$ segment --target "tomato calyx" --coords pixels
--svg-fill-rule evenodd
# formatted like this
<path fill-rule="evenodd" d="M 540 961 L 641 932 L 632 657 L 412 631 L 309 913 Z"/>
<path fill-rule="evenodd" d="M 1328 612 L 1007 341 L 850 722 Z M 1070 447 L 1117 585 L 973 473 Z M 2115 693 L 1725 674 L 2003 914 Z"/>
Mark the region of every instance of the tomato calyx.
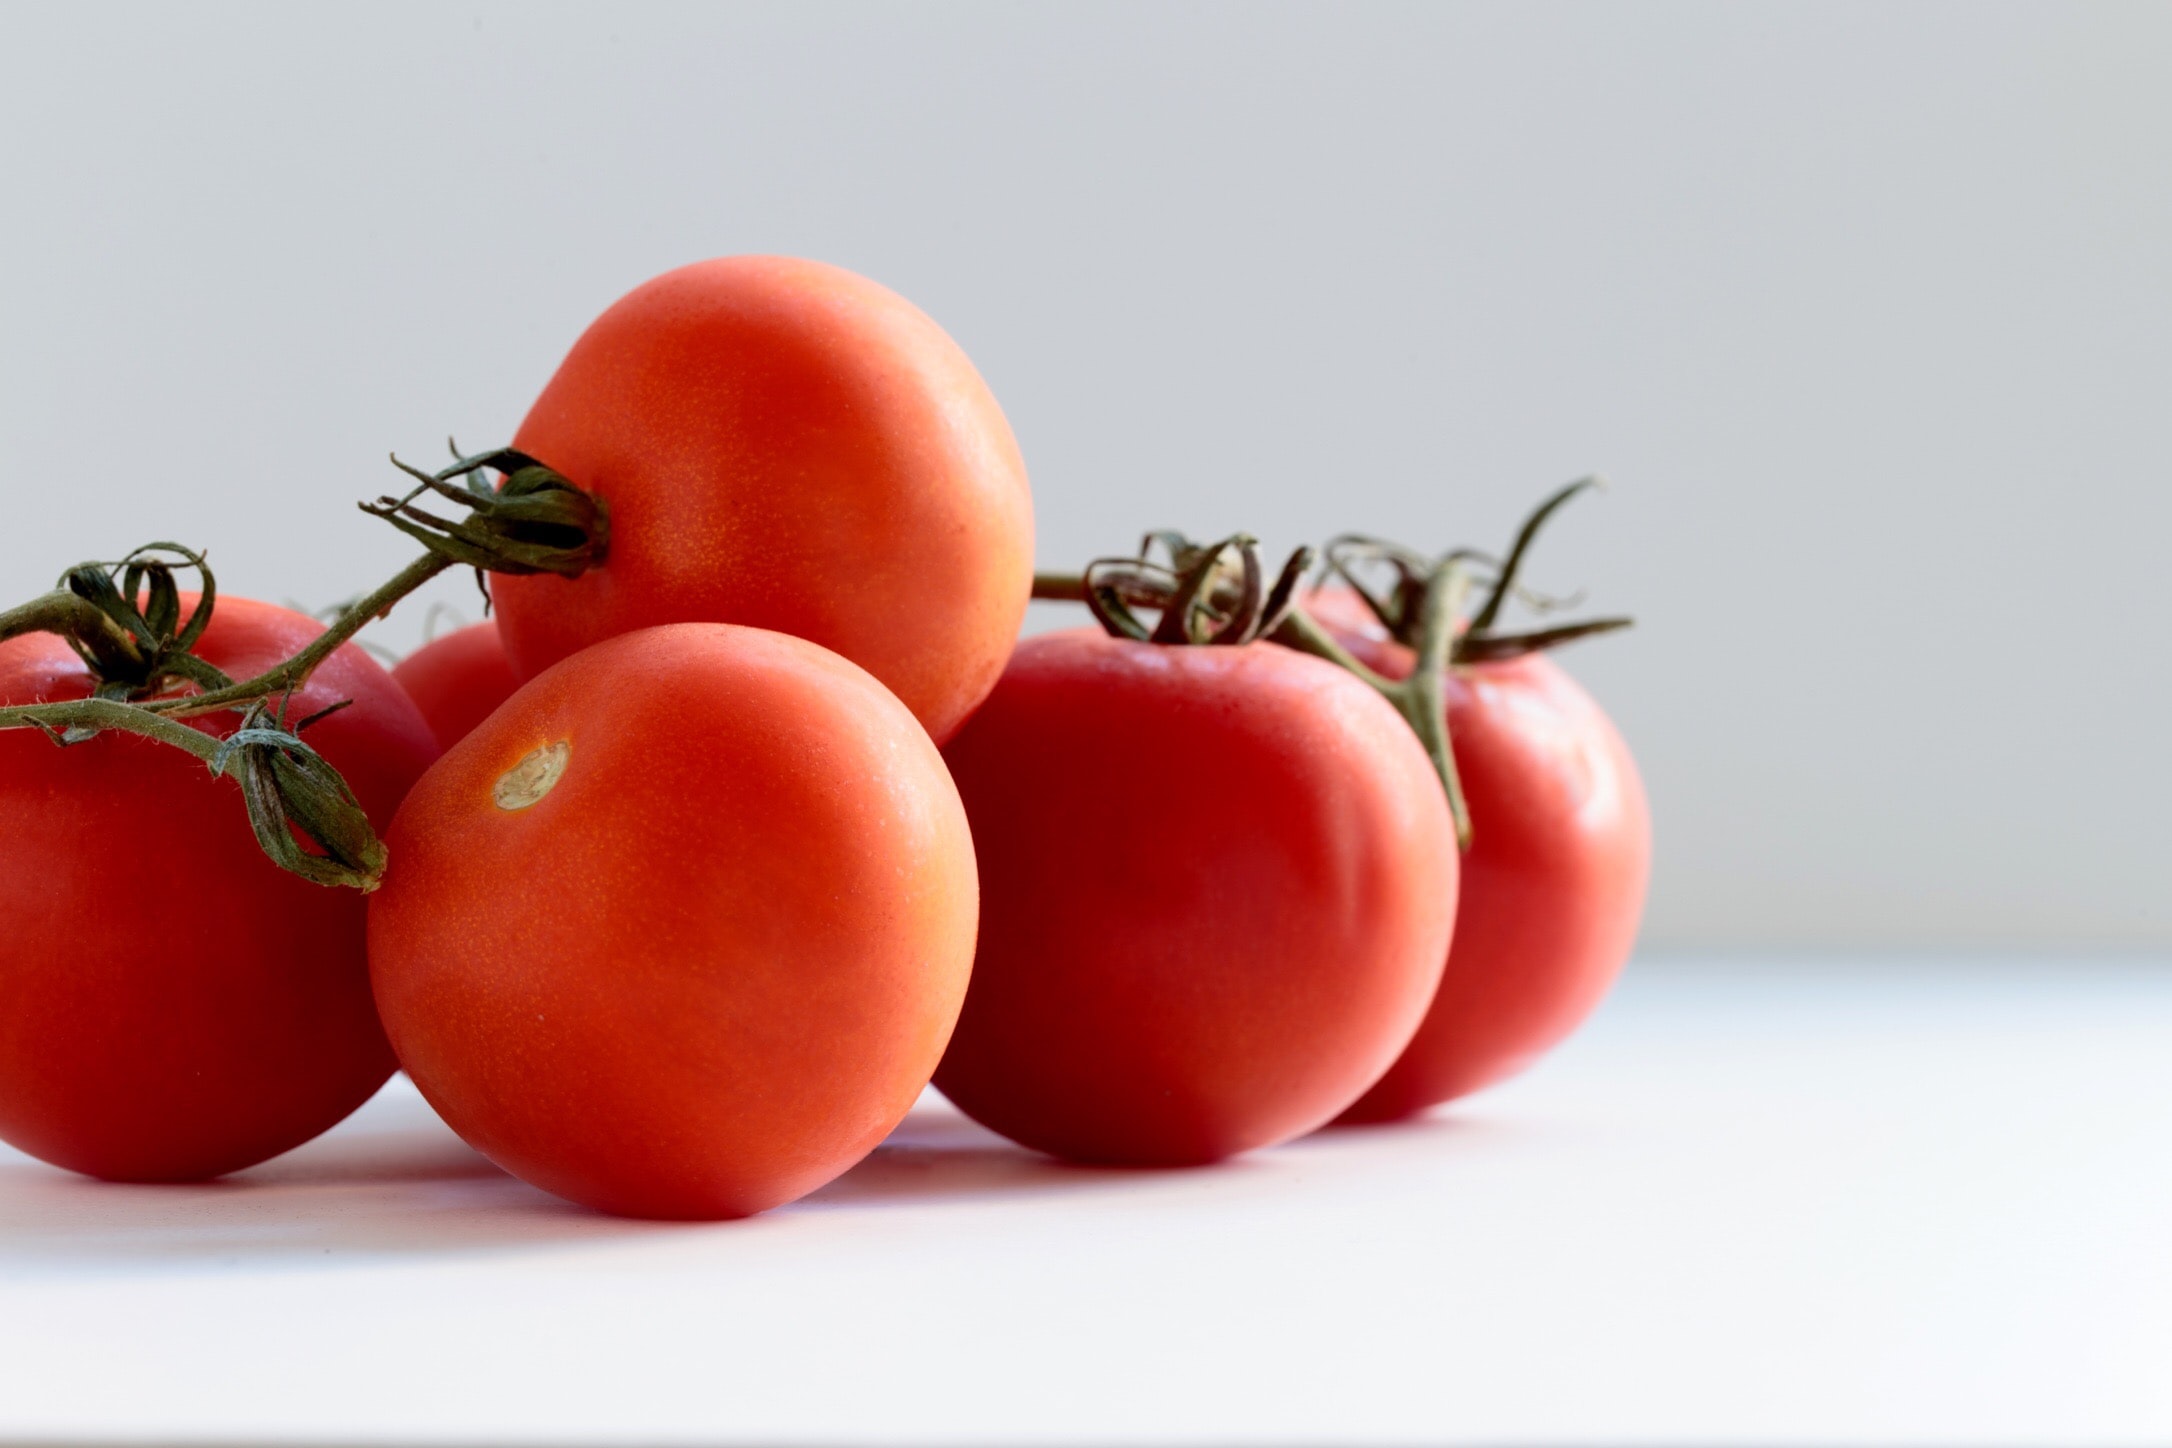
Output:
<path fill-rule="evenodd" d="M 343 706 L 345 700 L 288 728 L 284 715 L 291 694 L 250 703 L 236 730 L 224 739 L 180 724 L 163 711 L 190 712 L 177 707 L 235 687 L 226 673 L 192 653 L 211 620 L 217 597 L 216 579 L 200 553 L 171 542 L 148 544 L 115 563 L 85 562 L 65 571 L 54 591 L 0 614 L 0 638 L 47 631 L 65 640 L 83 662 L 94 684 L 88 698 L 0 710 L 0 727 L 36 727 L 60 747 L 79 745 L 106 731 L 129 732 L 182 749 L 240 785 L 253 832 L 267 855 L 283 868 L 319 883 L 373 889 L 384 868 L 383 849 L 343 777 L 300 738 L 300 731 Z M 194 570 L 200 586 L 197 600 L 184 618 L 176 571 Z"/>
<path fill-rule="evenodd" d="M 287 727 L 286 710 L 318 666 L 363 627 L 445 569 L 462 564 L 483 572 L 580 574 L 603 560 L 610 524 L 605 504 L 532 457 L 507 448 L 463 456 L 453 445 L 453 464 L 432 474 L 392 460 L 419 484 L 405 495 L 359 505 L 424 544 L 428 551 L 383 585 L 349 605 L 300 652 L 250 679 L 237 681 L 193 654 L 216 606 L 216 582 L 201 553 L 169 542 L 145 545 L 116 563 L 84 563 L 66 572 L 55 590 L 0 614 L 0 640 L 29 632 L 50 632 L 65 639 L 93 676 L 89 698 L 0 708 L 0 729 L 34 727 L 61 746 L 77 745 L 109 730 L 134 733 L 184 750 L 240 784 L 255 838 L 273 863 L 316 884 L 374 890 L 385 866 L 385 850 L 344 778 L 299 736 L 329 709 Z M 178 722 L 183 718 L 240 711 L 240 726 L 224 739 Z M 175 572 L 186 567 L 199 575 L 200 597 L 184 619 Z M 443 518 L 415 504 L 428 491 L 467 507 L 465 517 Z"/>
<path fill-rule="evenodd" d="M 1504 559 L 1473 549 L 1458 549 L 1443 558 L 1460 560 L 1474 570 L 1474 582 L 1490 574 L 1490 592 L 1466 627 L 1457 632 L 1448 659 L 1452 667 L 1504 661 L 1633 625 L 1630 617 L 1612 616 L 1517 632 L 1505 632 L 1496 627 L 1505 604 L 1513 597 L 1540 614 L 1575 606 L 1578 596 L 1564 599 L 1536 593 L 1519 579 L 1528 551 L 1546 522 L 1567 502 L 1585 492 L 1605 489 L 1604 479 L 1593 474 L 1550 494 L 1525 520 Z M 1331 540 L 1324 548 L 1326 572 L 1346 582 L 1396 641 L 1415 650 L 1420 638 L 1430 572 L 1438 563 L 1402 545 L 1362 535 L 1346 534 Z"/>
<path fill-rule="evenodd" d="M 253 833 L 261 849 L 280 868 L 321 885 L 353 887 L 368 893 L 378 887 L 387 861 L 386 850 L 342 774 L 299 737 L 303 729 L 352 702 L 344 700 L 286 728 L 283 698 L 279 710 L 260 700 L 244 714 L 241 727 L 222 741 L 209 762 L 212 772 L 236 778 L 241 787 Z M 318 847 L 314 852 L 304 847 L 296 832 Z"/>
<path fill-rule="evenodd" d="M 609 514 L 605 503 L 531 456 L 507 447 L 464 456 L 450 439 L 453 464 L 431 474 L 391 456 L 393 464 L 418 482 L 405 496 L 385 496 L 359 505 L 363 510 L 392 524 L 448 563 L 467 565 L 477 570 L 517 574 L 554 573 L 570 579 L 603 562 L 609 548 Z M 446 519 L 415 505 L 426 491 L 469 509 L 465 517 Z M 487 476 L 498 472 L 502 481 L 494 488 Z"/>
<path fill-rule="evenodd" d="M 300 688 L 317 665 L 368 623 L 387 614 L 400 601 L 447 568 L 464 564 L 482 573 L 555 573 L 571 579 L 601 562 L 608 549 L 609 515 L 604 503 L 529 456 L 504 447 L 466 457 L 450 442 L 455 461 L 437 473 L 425 473 L 392 456 L 392 463 L 419 483 L 404 496 L 387 496 L 357 505 L 423 543 L 427 551 L 381 587 L 344 607 L 326 631 L 294 657 L 253 678 L 195 697 L 146 705 L 188 715 L 233 707 Z M 424 492 L 434 492 L 471 510 L 464 518 L 442 518 L 414 504 Z M 492 488 L 485 471 L 501 471 L 503 486 Z"/>
<path fill-rule="evenodd" d="M 1449 743 L 1444 678 L 1449 668 L 1503 661 L 1632 625 L 1628 617 L 1606 617 L 1513 632 L 1498 627 L 1503 608 L 1513 598 L 1544 614 L 1577 602 L 1540 595 L 1521 584 L 1520 574 L 1529 549 L 1548 520 L 1568 501 L 1605 483 L 1593 475 L 1556 490 L 1524 521 L 1505 558 L 1462 548 L 1431 558 L 1397 543 L 1355 534 L 1337 536 L 1324 548 L 1324 574 L 1346 581 L 1394 639 L 1417 654 L 1413 669 L 1402 679 L 1386 678 L 1354 656 L 1304 608 L 1296 587 L 1315 556 L 1309 547 L 1293 554 L 1271 590 L 1264 589 L 1256 540 L 1243 533 L 1204 547 L 1173 531 L 1147 534 L 1137 557 L 1097 559 L 1079 574 L 1036 573 L 1035 598 L 1084 602 L 1112 635 L 1157 644 L 1244 644 L 1263 638 L 1334 663 L 1373 687 L 1404 717 L 1431 759 L 1446 795 L 1462 849 L 1470 848 L 1472 827 Z M 1482 582 L 1491 586 L 1467 625 L 1460 625 L 1470 591 Z M 1131 610 L 1135 605 L 1158 608 L 1161 618 L 1150 631 Z M 1152 561 L 1157 547 L 1170 558 L 1166 566 Z"/>
<path fill-rule="evenodd" d="M 1273 633 L 1295 605 L 1297 588 L 1314 559 L 1313 549 L 1304 546 L 1291 555 L 1271 587 L 1266 586 L 1256 538 L 1240 533 L 1210 545 L 1197 545 L 1177 531 L 1146 534 L 1138 556 L 1093 559 L 1080 574 L 1077 594 L 1111 636 L 1164 645 L 1239 646 Z M 1136 605 L 1160 610 L 1156 624 L 1150 630 L 1132 611 Z M 1167 566 L 1152 561 L 1157 545 L 1169 555 Z"/>
<path fill-rule="evenodd" d="M 0 640 L 31 632 L 52 632 L 69 644 L 96 681 L 95 698 L 130 701 L 163 692 L 181 683 L 214 689 L 230 682 L 223 673 L 190 652 L 209 621 L 216 589 L 201 555 L 176 543 L 146 544 L 118 562 L 84 562 L 64 572 L 53 591 L 0 614 Z M 186 619 L 182 619 L 176 569 L 194 569 L 202 583 L 200 597 Z"/>
<path fill-rule="evenodd" d="M 1239 533 L 1212 545 L 1197 545 L 1177 531 L 1146 534 L 1137 557 L 1096 559 L 1078 574 L 1036 573 L 1033 592 L 1036 598 L 1084 602 L 1112 636 L 1169 646 L 1243 645 L 1264 639 L 1319 657 L 1353 674 L 1384 697 L 1412 728 L 1439 777 L 1462 846 L 1468 848 L 1470 824 L 1448 739 L 1443 680 L 1452 639 L 1452 624 L 1469 580 L 1465 561 L 1451 555 L 1426 580 L 1428 590 L 1416 609 L 1420 663 L 1406 679 L 1388 679 L 1354 657 L 1303 609 L 1297 591 L 1316 554 L 1304 546 L 1290 556 L 1271 588 L 1265 586 L 1256 538 Z M 1136 606 L 1159 608 L 1161 617 L 1150 631 L 1131 610 Z M 1167 566 L 1152 561 L 1157 546 L 1170 557 Z"/>

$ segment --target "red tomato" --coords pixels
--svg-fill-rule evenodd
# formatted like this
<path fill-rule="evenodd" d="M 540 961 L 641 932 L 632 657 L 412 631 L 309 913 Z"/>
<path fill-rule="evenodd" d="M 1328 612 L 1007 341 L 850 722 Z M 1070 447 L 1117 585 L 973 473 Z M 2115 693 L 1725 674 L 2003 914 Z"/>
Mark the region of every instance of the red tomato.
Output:
<path fill-rule="evenodd" d="M 990 699 L 946 750 L 983 861 L 981 940 L 964 1012 L 935 1082 L 966 1113 L 1024 1145 L 1084 1161 L 1169 1165 L 1201 1163 L 1290 1138 L 1323 1124 L 1352 1103 L 1398 1056 L 1436 987 L 1452 924 L 1458 867 L 1449 812 L 1425 754 L 1393 709 L 1356 678 L 1324 662 L 1269 646 L 1169 647 L 1118 640 L 1081 628 L 1024 641 Z"/>
<path fill-rule="evenodd" d="M 902 705 L 863 670 L 805 640 L 731 625 L 684 624 L 626 634 L 569 658 L 529 683 L 424 775 L 386 837 L 392 861 L 369 914 L 371 966 L 380 1009 L 403 1066 L 447 1122 L 477 1149 L 534 1185 L 610 1212 L 663 1219 L 742 1217 L 800 1196 L 843 1172 L 887 1135 L 926 1084 L 955 1020 L 971 963 L 976 905 L 974 854 L 965 816 L 936 748 Z"/>
<path fill-rule="evenodd" d="M 123 1181 L 182 1181 L 216 1177 L 274 1156 L 326 1130 L 374 1093 L 395 1065 L 369 997 L 361 894 L 308 883 L 273 866 L 256 845 L 237 785 L 171 746 L 113 732 L 61 749 L 33 729 L 0 732 L 0 1050 L 0 1137 L 26 1152 L 75 1171 Z M 354 705 L 309 727 L 306 740 L 342 772 L 373 822 L 382 828 L 438 746 L 409 698 L 365 652 L 348 644 L 322 663 L 289 712 L 297 720 L 346 698 Z M 322 631 L 319 623 L 275 606 L 222 595 L 196 653 L 239 679 L 287 659 Z M 33 633 L 0 644 L 0 703 L 82 698 L 92 685 L 80 661 L 58 637 Z M 238 716 L 224 713 L 187 721 L 217 737 L 232 732 Z"/>
<path fill-rule="evenodd" d="M 1649 874 L 1650 830 L 1645 794 L 1634 762 L 1611 722 L 1584 691 L 1546 656 L 1451 669 L 1446 687 L 1450 740 L 1473 824 L 1473 844 L 1463 858 L 1460 906 L 1439 994 L 1408 1050 L 1345 1117 L 1351 1120 L 1390 1120 L 1469 1093 L 1525 1069 L 1588 1017 L 1613 981 L 1633 947 Z M 1353 592 L 1332 588 L 1310 595 L 1305 606 L 1362 661 L 1391 678 L 1408 676 L 1413 655 L 1390 640 Z"/>
<path fill-rule="evenodd" d="M 514 445 L 605 500 L 611 516 L 607 559 L 577 580 L 548 575 L 495 578 L 494 595 L 507 649 L 522 678 L 606 636 L 661 623 L 720 620 L 810 638 L 860 664 L 896 693 L 938 740 L 947 738 L 993 686 L 1015 638 L 1031 590 L 1032 500 L 1018 450 L 1000 408 L 961 349 L 924 314 L 875 282 L 821 263 L 777 257 L 733 257 L 686 266 L 648 282 L 614 304 L 577 342 L 520 427 Z"/>
<path fill-rule="evenodd" d="M 427 643 L 393 667 L 392 674 L 419 707 L 443 747 L 450 748 L 508 698 L 518 686 L 495 622 L 485 621 L 456 630 Z"/>

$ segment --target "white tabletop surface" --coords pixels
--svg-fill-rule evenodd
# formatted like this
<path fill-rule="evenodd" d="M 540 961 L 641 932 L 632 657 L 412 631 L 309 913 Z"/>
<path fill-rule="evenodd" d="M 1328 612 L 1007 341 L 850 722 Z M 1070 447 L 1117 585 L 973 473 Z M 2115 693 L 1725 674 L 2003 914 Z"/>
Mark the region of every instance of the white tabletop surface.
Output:
<path fill-rule="evenodd" d="M 1151 1174 L 1071 1168 L 1010 1148 L 930 1098 L 872 1159 L 811 1199 L 745 1223 L 681 1227 L 616 1221 L 561 1204 L 499 1173 L 452 1138 L 402 1080 L 321 1141 L 224 1183 L 188 1188 L 108 1187 L 0 1154 L 0 1441 L 685 1444 L 911 1442 L 2061 1444 L 2172 1442 L 2172 967 L 2062 962 L 1639 964 L 1586 1034 L 1535 1073 L 1431 1121 L 1323 1135 L 1217 1169 Z"/>

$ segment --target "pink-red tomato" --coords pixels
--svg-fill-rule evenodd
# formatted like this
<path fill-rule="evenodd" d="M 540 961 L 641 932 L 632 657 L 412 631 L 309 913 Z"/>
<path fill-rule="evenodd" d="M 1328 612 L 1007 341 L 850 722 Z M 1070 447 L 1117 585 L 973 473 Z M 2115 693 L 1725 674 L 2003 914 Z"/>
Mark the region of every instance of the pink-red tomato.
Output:
<path fill-rule="evenodd" d="M 982 860 L 981 938 L 965 1009 L 935 1082 L 965 1113 L 1026 1146 L 1088 1162 L 1175 1165 L 1207 1162 L 1306 1133 L 1348 1107 L 1397 1057 L 1426 1011 L 1447 949 L 1459 873 L 1452 830 L 1442 791 L 1411 731 L 1376 693 L 1335 666 L 1270 646 L 1168 647 L 1117 640 L 1085 628 L 1025 640 L 988 701 L 946 749 Z"/>
<path fill-rule="evenodd" d="M 1002 411 L 964 353 L 932 320 L 894 293 L 863 277 L 816 261 L 754 256 L 702 261 L 655 278 L 612 305 L 576 343 L 519 428 L 514 445 L 605 500 L 611 524 L 606 561 L 575 580 L 548 574 L 494 579 L 494 596 L 507 650 L 522 678 L 602 638 L 640 627 L 683 621 L 721 621 L 777 630 L 813 640 L 865 667 L 902 699 L 938 741 L 947 738 L 994 685 L 1022 620 L 1032 581 L 1032 506 L 1024 467 Z"/>
<path fill-rule="evenodd" d="M 395 666 L 391 672 L 428 720 L 441 746 L 449 749 L 514 693 L 518 683 L 504 649 L 496 623 L 487 620 L 455 630 L 424 645 Z"/>
<path fill-rule="evenodd" d="M 401 1062 L 428 1100 L 464 1139 L 508 1170 L 545 1190 L 621 1215 L 694 1219 L 744 1216 L 792 1199 L 835 1177 L 874 1147 L 910 1108 L 942 1053 L 966 986 L 977 911 L 974 852 L 964 813 L 936 748 L 902 705 L 859 667 L 800 638 L 727 625 L 683 624 L 625 634 L 570 657 L 525 685 L 419 781 L 386 837 L 391 861 L 368 924 L 378 1005 Z"/>
<path fill-rule="evenodd" d="M 0 1138 L 52 1164 L 119 1181 L 183 1181 L 217 1177 L 280 1153 L 328 1129 L 374 1093 L 395 1067 L 370 999 L 364 940 L 365 899 L 356 891 L 311 884 L 272 865 L 256 845 L 237 784 L 177 748 L 113 731 L 62 749 L 32 728 L 0 732 L 0 1100 Z M 438 753 L 433 734 L 408 697 L 364 651 L 348 644 L 322 664 L 288 711 L 297 720 L 346 698 L 353 705 L 312 725 L 304 738 L 343 774 L 374 823 L 386 826 L 407 789 Z M 222 595 L 196 653 L 238 679 L 289 658 L 322 630 L 316 621 L 271 605 Z M 0 643 L 0 704 L 79 699 L 92 688 L 82 664 L 59 638 L 36 633 Z M 222 713 L 187 721 L 215 737 L 232 732 L 238 716 Z"/>
<path fill-rule="evenodd" d="M 1473 825 L 1473 843 L 1464 857 L 1457 922 L 1439 992 L 1416 1036 L 1396 1064 L 1346 1115 L 1349 1120 L 1390 1120 L 1472 1092 L 1523 1070 L 1575 1029 L 1599 1003 L 1633 948 L 1649 875 L 1650 827 L 1645 794 L 1633 759 L 1613 725 L 1585 691 L 1543 654 L 1450 670 L 1446 693 L 1450 739 Z M 1352 592 L 1332 588 L 1310 595 L 1305 606 L 1361 660 L 1392 678 L 1408 675 L 1413 655 L 1390 639 Z"/>

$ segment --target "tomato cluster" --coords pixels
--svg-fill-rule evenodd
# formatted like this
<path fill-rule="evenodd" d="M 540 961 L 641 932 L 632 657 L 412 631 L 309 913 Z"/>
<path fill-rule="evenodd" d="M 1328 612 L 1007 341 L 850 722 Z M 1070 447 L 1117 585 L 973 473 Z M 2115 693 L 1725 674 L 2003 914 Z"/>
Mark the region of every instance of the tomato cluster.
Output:
<path fill-rule="evenodd" d="M 0 1138 L 62 1167 L 121 1181 L 201 1180 L 249 1166 L 328 1129 L 402 1067 L 455 1132 L 523 1180 L 606 1211 L 657 1218 L 736 1218 L 795 1199 L 843 1172 L 889 1134 L 931 1080 L 967 1114 L 1028 1147 L 1083 1161 L 1170 1166 L 1209 1162 L 1347 1120 L 1396 1119 L 1523 1069 L 1591 1011 L 1630 950 L 1648 872 L 1648 817 L 1633 761 L 1601 711 L 1538 650 L 1622 621 L 1505 632 L 1499 619 L 1550 499 L 1503 558 L 1338 539 L 1310 588 L 1311 549 L 1269 580 L 1247 536 L 1206 547 L 1167 533 L 1074 575 L 1034 575 L 1031 500 L 1018 448 L 994 398 L 954 341 L 901 297 L 839 268 L 784 258 L 730 258 L 677 269 L 621 298 L 579 338 L 506 449 L 456 460 L 367 508 L 424 544 L 425 557 L 329 624 L 217 592 L 200 556 L 167 544 L 73 571 L 0 620 Z M 347 638 L 426 579 L 455 564 L 485 572 L 496 618 L 429 643 L 388 673 Z M 1017 640 L 1033 595 L 1084 602 L 1100 625 Z"/>

